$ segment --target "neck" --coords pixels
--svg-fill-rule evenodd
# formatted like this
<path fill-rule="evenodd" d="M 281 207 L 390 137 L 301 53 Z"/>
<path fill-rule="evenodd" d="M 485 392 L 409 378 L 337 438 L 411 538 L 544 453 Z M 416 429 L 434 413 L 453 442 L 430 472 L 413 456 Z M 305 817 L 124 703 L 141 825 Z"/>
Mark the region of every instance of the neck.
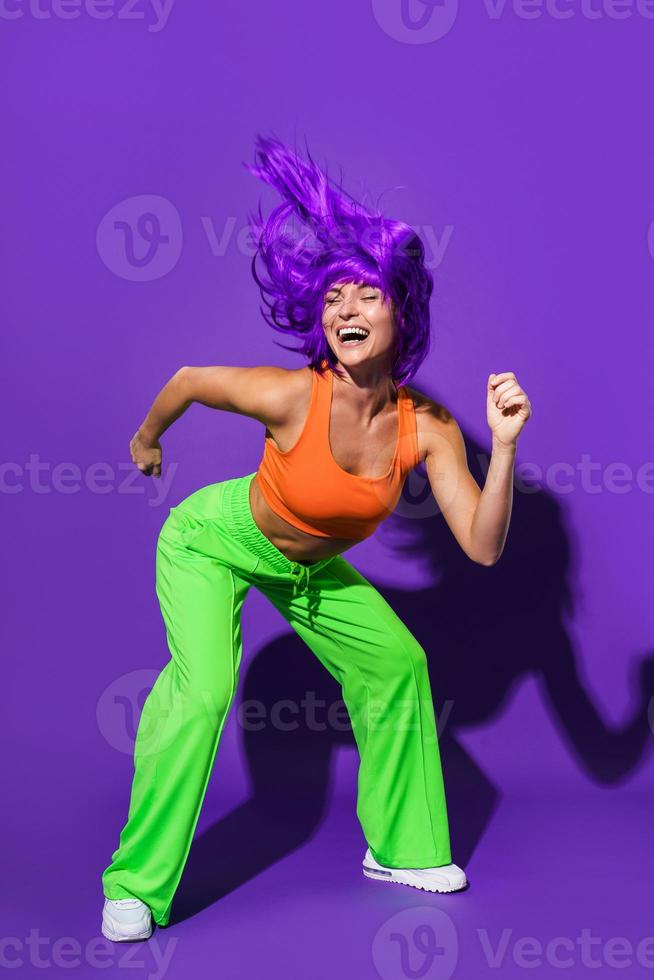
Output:
<path fill-rule="evenodd" d="M 387 370 L 381 370 L 375 365 L 370 363 L 349 368 L 338 361 L 338 366 L 345 376 L 341 378 L 332 371 L 333 385 L 343 390 L 347 399 L 366 420 L 370 421 L 385 410 L 389 404 L 394 406 L 397 399 L 397 387 Z"/>

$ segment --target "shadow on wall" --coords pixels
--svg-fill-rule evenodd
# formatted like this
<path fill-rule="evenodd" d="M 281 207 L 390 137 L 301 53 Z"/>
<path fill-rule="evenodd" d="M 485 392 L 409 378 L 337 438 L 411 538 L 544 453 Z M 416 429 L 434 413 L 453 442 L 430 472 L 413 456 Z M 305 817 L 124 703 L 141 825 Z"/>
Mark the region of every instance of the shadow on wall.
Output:
<path fill-rule="evenodd" d="M 539 681 L 550 719 L 590 779 L 601 785 L 615 784 L 635 770 L 650 736 L 647 714 L 648 700 L 654 690 L 654 658 L 649 656 L 640 663 L 640 698 L 631 721 L 620 730 L 606 726 L 578 678 L 574 646 L 564 624 L 573 611 L 570 544 L 556 499 L 545 490 L 520 492 L 515 487 L 512 519 L 505 550 L 498 564 L 489 569 L 475 564 L 464 554 L 440 515 L 414 520 L 393 515 L 377 533 L 405 539 L 395 554 L 430 563 L 434 583 L 417 590 L 379 588 L 427 652 L 437 720 L 455 860 L 465 868 L 498 803 L 498 790 L 460 744 L 457 732 L 492 719 L 502 710 L 507 695 L 521 678 L 532 674 Z M 243 727 L 244 749 L 253 789 L 252 797 L 194 841 L 175 902 L 171 922 L 182 920 L 221 898 L 306 842 L 320 824 L 327 807 L 332 750 L 340 745 L 355 745 L 350 725 L 328 725 L 322 731 L 300 710 L 292 731 L 270 724 Z M 262 648 L 250 664 L 232 709 L 251 699 L 262 703 L 265 718 L 279 702 L 302 703 L 308 692 L 327 705 L 341 701 L 340 686 L 293 631 Z M 486 456 L 480 446 L 466 438 L 469 466 L 480 487 L 486 476 L 478 463 Z M 440 713 L 446 704 L 455 707 L 445 721 Z M 424 477 L 425 494 L 430 493 L 423 468 L 415 473 Z"/>

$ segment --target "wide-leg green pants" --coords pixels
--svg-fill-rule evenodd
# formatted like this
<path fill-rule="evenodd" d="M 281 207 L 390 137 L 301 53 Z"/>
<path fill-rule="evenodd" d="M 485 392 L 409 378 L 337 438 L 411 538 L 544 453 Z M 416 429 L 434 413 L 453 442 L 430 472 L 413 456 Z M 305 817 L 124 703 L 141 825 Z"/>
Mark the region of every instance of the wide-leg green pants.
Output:
<path fill-rule="evenodd" d="M 341 686 L 360 757 L 356 814 L 374 857 L 386 866 L 422 868 L 451 863 L 449 828 L 433 704 L 425 651 L 376 588 L 340 555 L 309 564 L 289 560 L 255 525 L 248 502 L 252 474 L 200 488 L 171 510 L 157 539 L 156 586 L 171 657 L 157 678 L 142 709 L 134 749 L 134 776 L 127 820 L 109 866 L 102 874 L 104 896 L 113 899 L 136 897 L 148 904 L 158 925 L 167 925 L 173 897 L 184 869 L 222 731 L 235 694 L 242 652 L 240 614 L 248 589 L 254 585 L 271 601 Z"/>

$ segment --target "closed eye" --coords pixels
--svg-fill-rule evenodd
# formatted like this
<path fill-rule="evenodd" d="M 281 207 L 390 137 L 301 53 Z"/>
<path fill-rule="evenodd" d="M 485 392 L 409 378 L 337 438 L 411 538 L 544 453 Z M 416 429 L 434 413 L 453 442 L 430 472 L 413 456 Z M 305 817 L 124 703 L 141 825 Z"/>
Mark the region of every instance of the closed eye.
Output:
<path fill-rule="evenodd" d="M 330 305 L 334 303 L 339 297 L 332 297 L 325 300 L 325 305 Z M 367 296 L 363 297 L 363 299 L 368 300 L 375 300 L 378 298 L 376 294 L 372 294 Z"/>

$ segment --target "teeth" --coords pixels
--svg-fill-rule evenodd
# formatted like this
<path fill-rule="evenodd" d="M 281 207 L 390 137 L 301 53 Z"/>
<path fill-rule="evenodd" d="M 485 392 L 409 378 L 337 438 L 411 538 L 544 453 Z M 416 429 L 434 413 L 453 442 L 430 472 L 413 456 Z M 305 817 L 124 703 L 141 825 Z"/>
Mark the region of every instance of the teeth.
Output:
<path fill-rule="evenodd" d="M 344 333 L 354 333 L 364 337 L 368 335 L 368 331 L 364 330 L 363 328 L 357 327 L 344 327 L 338 329 L 338 335 L 340 336 Z"/>

